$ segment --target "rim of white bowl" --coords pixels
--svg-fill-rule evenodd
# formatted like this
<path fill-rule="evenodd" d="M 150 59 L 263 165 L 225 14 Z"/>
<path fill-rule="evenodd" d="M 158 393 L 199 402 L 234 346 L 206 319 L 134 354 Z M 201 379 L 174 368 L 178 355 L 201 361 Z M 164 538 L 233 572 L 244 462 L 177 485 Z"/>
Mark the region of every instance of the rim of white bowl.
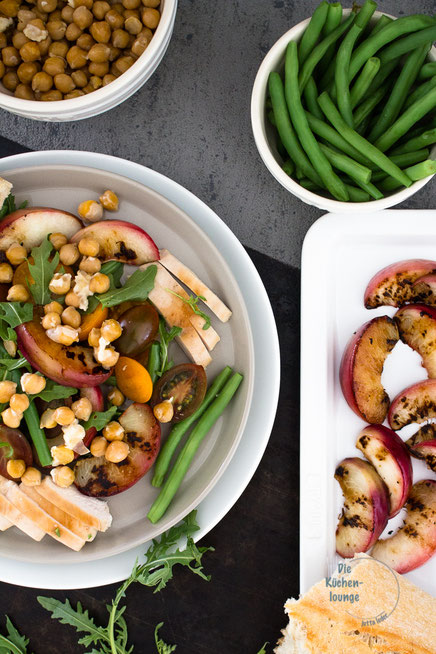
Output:
<path fill-rule="evenodd" d="M 350 207 L 355 213 L 356 209 L 377 211 L 394 206 L 406 200 L 417 192 L 431 180 L 434 175 L 415 182 L 410 186 L 379 200 L 373 200 L 366 202 L 343 202 L 323 197 L 304 188 L 285 173 L 272 153 L 266 132 L 266 111 L 265 106 L 269 73 L 277 69 L 284 58 L 284 54 L 289 41 L 299 39 L 310 20 L 310 16 L 293 27 L 275 42 L 264 58 L 258 70 L 254 83 L 251 98 L 251 119 L 253 135 L 260 157 L 270 172 L 281 185 L 305 203 L 332 213 L 341 213 L 348 212 Z M 375 11 L 372 19 L 385 15 L 395 19 L 396 17 L 384 12 Z M 436 48 L 432 46 L 429 55 L 432 60 L 436 60 Z M 351 12 L 349 8 L 344 10 L 343 14 L 347 15 Z M 431 150 L 432 155 L 436 154 L 436 145 Z"/>
<path fill-rule="evenodd" d="M 58 121 L 69 121 L 83 119 L 97 115 L 115 107 L 124 101 L 139 89 L 153 73 L 161 61 L 170 41 L 174 25 L 178 0 L 161 0 L 162 10 L 159 23 L 147 49 L 129 69 L 108 85 L 81 97 L 44 103 L 40 101 L 17 98 L 5 91 L 0 83 L 0 107 L 22 116 L 39 120 Z"/>

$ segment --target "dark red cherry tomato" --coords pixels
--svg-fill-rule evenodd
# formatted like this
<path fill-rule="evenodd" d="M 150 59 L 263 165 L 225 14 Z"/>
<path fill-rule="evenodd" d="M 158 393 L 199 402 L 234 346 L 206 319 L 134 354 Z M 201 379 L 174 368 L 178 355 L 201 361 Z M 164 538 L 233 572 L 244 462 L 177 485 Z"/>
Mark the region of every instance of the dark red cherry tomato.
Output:
<path fill-rule="evenodd" d="M 159 323 L 159 316 L 155 308 L 150 303 L 145 303 L 140 305 L 132 307 L 120 315 L 118 320 L 123 330 L 122 334 L 114 343 L 116 349 L 122 356 L 134 357 L 145 350 L 155 337 L 158 331 Z"/>
<path fill-rule="evenodd" d="M 17 429 L 10 428 L 5 425 L 0 425 L 0 475 L 8 479 L 13 479 L 7 472 L 7 464 L 10 459 L 21 459 L 25 461 L 26 466 L 31 466 L 33 461 L 32 449 L 25 436 Z M 3 444 L 8 444 L 4 446 Z"/>
<path fill-rule="evenodd" d="M 188 417 L 198 409 L 204 398 L 207 386 L 207 380 L 205 371 L 203 367 L 198 365 L 185 363 L 175 366 L 166 372 L 158 381 L 154 387 L 151 403 L 153 407 L 163 401 L 173 399 L 173 403 L 174 413 L 173 422 L 178 422 Z"/>

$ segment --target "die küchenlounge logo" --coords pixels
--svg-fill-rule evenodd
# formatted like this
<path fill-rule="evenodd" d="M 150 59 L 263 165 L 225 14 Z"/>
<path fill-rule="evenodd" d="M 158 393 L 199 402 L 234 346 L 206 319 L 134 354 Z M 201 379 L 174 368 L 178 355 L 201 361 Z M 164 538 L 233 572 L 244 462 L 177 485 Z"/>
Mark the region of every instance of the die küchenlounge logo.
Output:
<path fill-rule="evenodd" d="M 398 579 L 395 574 L 389 566 L 375 559 L 365 557 L 339 563 L 337 569 L 334 574 L 325 578 L 325 584 L 328 591 L 328 598 L 330 602 L 346 607 L 346 612 L 353 617 L 361 621 L 361 626 L 370 626 L 378 624 L 388 619 L 398 605 L 400 591 Z M 362 567 L 359 572 L 360 564 L 371 567 L 369 575 L 366 567 L 364 575 Z M 383 585 L 383 593 L 374 592 L 378 584 Z"/>

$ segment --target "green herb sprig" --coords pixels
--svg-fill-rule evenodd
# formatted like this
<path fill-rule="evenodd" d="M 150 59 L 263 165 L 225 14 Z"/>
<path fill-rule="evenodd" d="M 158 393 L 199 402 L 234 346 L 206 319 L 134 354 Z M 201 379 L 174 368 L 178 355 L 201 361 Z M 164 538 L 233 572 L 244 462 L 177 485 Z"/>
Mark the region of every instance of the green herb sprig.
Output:
<path fill-rule="evenodd" d="M 138 269 L 129 277 L 124 285 L 120 288 L 113 288 L 106 292 L 95 296 L 102 305 L 106 307 L 111 307 L 127 301 L 139 301 L 146 300 L 150 291 L 153 289 L 155 277 L 157 272 L 157 266 L 153 265 L 145 269 Z"/>
<path fill-rule="evenodd" d="M 43 305 L 51 302 L 51 295 L 48 287 L 59 263 L 59 253 L 56 251 L 51 260 L 49 259 L 53 250 L 53 246 L 49 239 L 49 235 L 47 235 L 40 245 L 35 247 L 31 251 L 30 256 L 27 260 L 29 271 L 34 283 L 28 285 L 34 300 L 37 305 Z M 30 257 L 34 260 L 32 264 L 30 260 Z"/>
<path fill-rule="evenodd" d="M 174 325 L 168 332 L 164 318 L 160 318 L 159 324 L 160 348 L 160 369 L 157 373 L 157 376 L 161 376 L 175 364 L 172 360 L 168 361 L 168 348 L 169 344 L 177 335 L 181 333 L 182 328 Z"/>
<path fill-rule="evenodd" d="M 40 392 L 32 396 L 32 399 L 38 397 L 47 402 L 54 400 L 67 398 L 77 393 L 77 388 L 69 387 L 58 384 L 50 379 L 46 378 L 46 385 L 44 389 Z"/>
<path fill-rule="evenodd" d="M 0 654 L 27 654 L 27 648 L 29 641 L 25 636 L 21 635 L 12 623 L 8 616 L 6 616 L 6 624 L 7 636 L 1 635 L 0 633 Z"/>
<path fill-rule="evenodd" d="M 206 301 L 205 297 L 201 295 L 190 296 L 186 298 L 181 295 L 170 289 L 166 288 L 165 290 L 171 294 L 177 297 L 181 300 L 191 308 L 195 314 L 201 316 L 205 322 L 202 328 L 204 330 L 210 329 L 211 323 L 211 319 L 206 313 L 202 311 L 198 308 L 198 304 L 199 300 Z"/>
<path fill-rule="evenodd" d="M 164 623 L 162 622 L 157 625 L 156 626 L 154 634 L 156 647 L 158 654 L 170 654 L 176 650 L 177 645 L 171 645 L 167 644 L 159 637 L 158 633 Z"/>
<path fill-rule="evenodd" d="M 261 648 L 257 654 L 266 654 L 266 649 L 265 649 L 268 644 L 268 642 L 265 642 L 263 646 Z"/>
<path fill-rule="evenodd" d="M 11 192 L 4 201 L 2 206 L 0 210 L 0 220 L 1 220 L 8 215 L 13 212 L 17 210 L 15 203 L 15 197 Z M 25 201 L 19 205 L 18 209 L 22 209 L 26 207 L 29 202 Z"/>
<path fill-rule="evenodd" d="M 92 427 L 95 427 L 97 431 L 101 431 L 112 419 L 119 409 L 115 406 L 111 406 L 107 411 L 103 412 L 93 412 L 89 419 L 82 425 L 86 430 Z"/>
<path fill-rule="evenodd" d="M 122 262 L 114 261 L 108 261 L 101 266 L 100 273 L 104 274 L 108 276 L 110 281 L 110 291 L 114 290 L 119 288 L 121 284 L 121 280 L 124 270 L 124 265 Z M 93 312 L 97 307 L 99 303 L 98 296 L 94 295 L 88 298 L 88 309 L 84 312 L 88 314 Z"/>
<path fill-rule="evenodd" d="M 29 303 L 13 302 L 0 302 L 0 338 L 4 340 L 12 340 L 16 341 L 16 335 L 14 328 L 23 323 L 31 321 L 33 318 L 33 305 Z"/>

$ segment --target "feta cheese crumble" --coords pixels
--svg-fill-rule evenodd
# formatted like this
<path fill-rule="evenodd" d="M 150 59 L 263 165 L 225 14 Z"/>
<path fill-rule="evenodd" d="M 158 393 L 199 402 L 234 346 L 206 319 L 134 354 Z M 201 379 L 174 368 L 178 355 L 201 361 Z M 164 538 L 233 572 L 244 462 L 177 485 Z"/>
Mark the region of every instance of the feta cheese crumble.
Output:
<path fill-rule="evenodd" d="M 93 294 L 89 287 L 90 282 L 93 276 L 79 269 L 75 277 L 75 284 L 73 290 L 80 299 L 79 309 L 86 311 L 88 307 L 88 297 Z"/>
<path fill-rule="evenodd" d="M 86 432 L 83 426 L 79 424 L 77 417 L 71 424 L 66 426 L 62 426 L 63 437 L 65 446 L 75 451 L 75 449 L 85 436 Z"/>

